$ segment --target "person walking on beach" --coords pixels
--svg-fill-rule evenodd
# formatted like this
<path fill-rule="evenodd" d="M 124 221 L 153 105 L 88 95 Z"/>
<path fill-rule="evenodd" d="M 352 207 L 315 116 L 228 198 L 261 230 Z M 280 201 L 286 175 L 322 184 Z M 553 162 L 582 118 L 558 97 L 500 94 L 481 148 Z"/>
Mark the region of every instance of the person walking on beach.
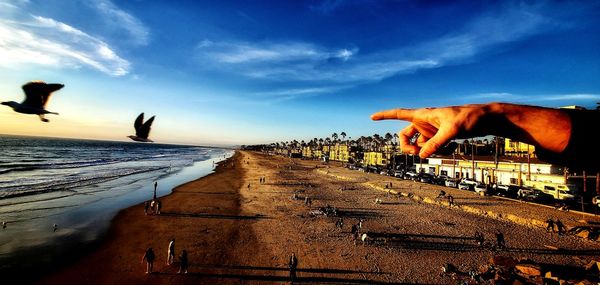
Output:
<path fill-rule="evenodd" d="M 561 235 L 565 233 L 565 229 L 564 225 L 561 221 L 557 219 L 557 221 L 555 222 L 557 229 L 558 234 Z"/>
<path fill-rule="evenodd" d="M 146 274 L 150 274 L 153 273 L 153 263 L 155 259 L 155 255 L 153 250 L 150 246 L 146 251 L 142 259 L 142 264 L 145 260 L 146 262 Z"/>
<path fill-rule="evenodd" d="M 160 215 L 161 211 L 162 204 L 160 200 L 157 200 L 156 205 L 156 214 L 159 215 Z"/>
<path fill-rule="evenodd" d="M 169 265 L 170 265 L 174 262 L 175 252 L 175 240 L 176 239 L 172 238 L 168 246 L 168 256 L 166 264 Z"/>
<path fill-rule="evenodd" d="M 448 195 L 447 198 L 449 206 L 450 207 L 454 206 L 454 199 L 452 195 Z"/>
<path fill-rule="evenodd" d="M 496 234 L 497 246 L 498 248 L 502 248 L 502 249 L 506 247 L 505 242 L 504 236 L 502 232 L 498 231 Z"/>
<path fill-rule="evenodd" d="M 150 202 L 146 201 L 144 203 L 144 211 L 145 215 L 148 215 L 149 203 Z"/>
<path fill-rule="evenodd" d="M 7 225 L 6 221 L 3 221 L 2 224 L 2 228 L 5 229 L 6 229 Z"/>
<path fill-rule="evenodd" d="M 478 231 L 475 232 L 475 237 L 474 237 L 479 247 L 483 246 L 484 242 L 484 235 Z"/>
<path fill-rule="evenodd" d="M 547 223 L 546 232 L 554 232 L 554 222 L 553 220 L 549 218 L 546 222 Z"/>
<path fill-rule="evenodd" d="M 182 250 L 182 252 L 179 258 L 180 263 L 180 267 L 178 273 L 182 273 L 187 274 L 188 272 L 188 254 L 186 250 Z"/>
<path fill-rule="evenodd" d="M 288 264 L 290 272 L 290 278 L 291 284 L 294 284 L 294 282 L 296 278 L 296 272 L 298 264 L 298 260 L 295 255 L 295 253 L 292 253 Z"/>
<path fill-rule="evenodd" d="M 156 200 L 154 198 L 150 203 L 150 207 L 152 214 L 156 214 L 155 213 Z"/>

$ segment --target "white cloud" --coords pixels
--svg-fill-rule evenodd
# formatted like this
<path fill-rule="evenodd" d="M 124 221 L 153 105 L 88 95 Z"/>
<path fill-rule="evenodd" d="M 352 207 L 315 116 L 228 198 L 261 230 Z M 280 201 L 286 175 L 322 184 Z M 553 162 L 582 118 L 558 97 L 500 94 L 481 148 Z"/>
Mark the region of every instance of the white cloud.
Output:
<path fill-rule="evenodd" d="M 117 55 L 115 51 L 105 42 L 69 25 L 53 19 L 29 14 L 15 5 L 10 11 L 0 12 L 0 59 L 0 66 L 12 68 L 18 68 L 31 65 L 42 65 L 57 68 L 78 68 L 87 66 L 113 76 L 121 76 L 129 73 L 130 63 Z"/>
<path fill-rule="evenodd" d="M 146 45 L 149 41 L 149 30 L 139 19 L 119 8 L 109 0 L 91 0 L 86 3 L 98 11 L 102 15 L 107 18 L 105 23 L 119 29 L 124 29 L 131 37 L 136 45 Z"/>

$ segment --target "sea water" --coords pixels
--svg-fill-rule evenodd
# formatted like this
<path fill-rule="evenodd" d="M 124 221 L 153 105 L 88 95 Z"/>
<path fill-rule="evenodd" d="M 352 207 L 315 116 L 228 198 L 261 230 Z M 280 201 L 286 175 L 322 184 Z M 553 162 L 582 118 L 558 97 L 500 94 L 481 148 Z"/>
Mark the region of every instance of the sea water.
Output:
<path fill-rule="evenodd" d="M 190 146 L 138 143 L 7 136 L 0 135 L 0 222 L 6 222 L 6 228 L 0 227 L 0 273 L 12 273 L 28 271 L 32 268 L 51 268 L 55 261 L 77 252 L 96 241 L 107 231 L 110 221 L 119 210 L 152 199 L 154 188 L 154 181 L 158 183 L 157 196 L 163 196 L 179 185 L 206 175 L 212 172 L 216 163 L 232 155 L 233 150 Z"/>

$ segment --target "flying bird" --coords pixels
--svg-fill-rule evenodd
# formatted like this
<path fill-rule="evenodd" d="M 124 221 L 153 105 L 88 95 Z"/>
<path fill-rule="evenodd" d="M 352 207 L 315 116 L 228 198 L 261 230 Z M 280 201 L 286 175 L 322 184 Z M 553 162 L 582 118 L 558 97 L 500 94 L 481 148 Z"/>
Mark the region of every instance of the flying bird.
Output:
<path fill-rule="evenodd" d="M 15 112 L 27 114 L 37 114 L 43 122 L 49 122 L 49 120 L 45 118 L 45 114 L 53 114 L 58 115 L 58 113 L 49 111 L 45 109 L 52 92 L 59 90 L 65 86 L 62 84 L 47 84 L 41 81 L 31 81 L 22 86 L 22 88 L 26 96 L 25 100 L 21 104 L 13 101 L 3 102 L 0 104 L 10 106 Z"/>
<path fill-rule="evenodd" d="M 132 135 L 128 136 L 130 138 L 135 141 L 144 142 L 153 142 L 152 140 L 148 139 L 152 123 L 153 123 L 155 116 L 153 116 L 144 123 L 144 113 L 141 113 L 136 119 L 134 123 L 134 127 L 136 131 L 136 135 Z"/>

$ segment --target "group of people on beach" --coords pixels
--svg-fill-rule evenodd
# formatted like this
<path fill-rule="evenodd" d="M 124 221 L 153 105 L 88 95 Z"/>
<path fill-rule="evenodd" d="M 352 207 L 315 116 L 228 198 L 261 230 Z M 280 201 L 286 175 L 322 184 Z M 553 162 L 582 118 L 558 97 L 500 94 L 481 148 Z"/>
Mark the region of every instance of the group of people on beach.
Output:
<path fill-rule="evenodd" d="M 161 211 L 162 204 L 160 200 L 156 199 L 152 199 L 154 200 L 144 202 L 144 211 L 145 215 L 150 215 L 148 214 L 155 215 L 160 215 Z"/>
<path fill-rule="evenodd" d="M 546 227 L 546 231 L 554 233 L 555 231 L 555 225 L 556 227 L 556 232 L 560 235 L 564 234 L 565 232 L 565 227 L 563 223 L 558 219 L 555 222 L 553 219 L 549 218 L 546 222 L 547 226 Z"/>
<path fill-rule="evenodd" d="M 154 272 L 153 270 L 153 266 L 156 256 L 151 246 L 146 251 L 142 258 L 142 263 L 146 262 L 146 274 L 150 274 Z M 189 263 L 187 250 L 183 249 L 179 257 L 179 271 L 176 273 L 180 273 L 187 274 L 188 270 Z M 173 237 L 169 242 L 167 252 L 167 256 L 166 265 L 169 266 L 173 265 L 175 261 L 175 240 Z"/>

